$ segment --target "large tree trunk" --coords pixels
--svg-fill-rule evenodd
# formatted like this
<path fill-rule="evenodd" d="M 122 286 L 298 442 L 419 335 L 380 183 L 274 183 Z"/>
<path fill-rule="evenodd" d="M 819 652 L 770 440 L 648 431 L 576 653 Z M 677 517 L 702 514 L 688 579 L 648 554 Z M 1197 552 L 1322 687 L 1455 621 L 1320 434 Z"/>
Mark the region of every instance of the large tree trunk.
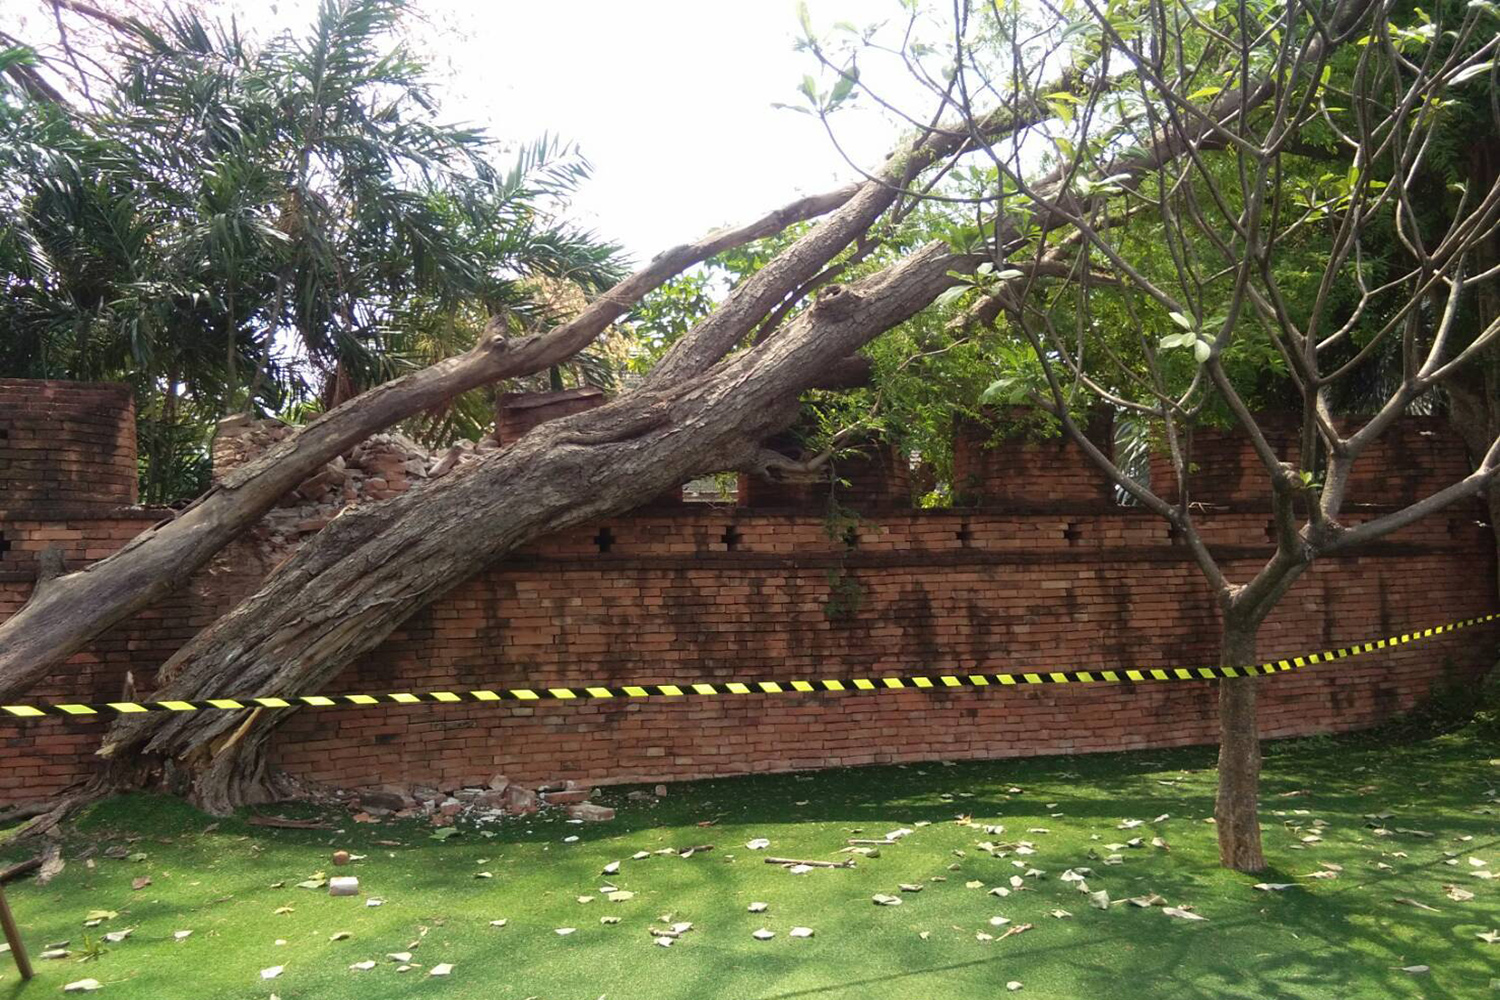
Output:
<path fill-rule="evenodd" d="M 1220 746 L 1218 762 L 1218 786 L 1214 813 L 1222 865 L 1239 871 L 1256 872 L 1265 868 L 1258 817 L 1259 781 L 1261 760 L 1256 703 L 1258 678 L 1247 678 L 1219 681 Z M 1222 632 L 1220 664 L 1224 666 L 1242 666 L 1255 663 L 1258 622 L 1241 621 L 1232 613 L 1226 613 Z"/>
<path fill-rule="evenodd" d="M 867 340 L 916 313 L 955 280 L 948 272 L 976 265 L 935 243 L 853 289 L 830 290 L 776 338 L 725 361 L 701 378 L 654 382 L 601 408 L 544 424 L 512 445 L 419 490 L 341 515 L 268 579 L 260 590 L 191 641 L 163 667 L 158 699 L 304 694 L 317 691 L 358 655 L 374 647 L 412 613 L 517 547 L 546 534 L 608 515 L 625 512 L 706 469 L 753 465 L 763 440 L 795 419 L 801 392 Z M 198 803 L 219 813 L 272 794 L 262 759 L 266 735 L 287 713 L 271 713 L 248 723 L 235 712 L 201 713 L 125 717 L 115 723 L 100 752 L 111 759 L 105 787 L 131 786 L 146 781 L 186 782 Z"/>

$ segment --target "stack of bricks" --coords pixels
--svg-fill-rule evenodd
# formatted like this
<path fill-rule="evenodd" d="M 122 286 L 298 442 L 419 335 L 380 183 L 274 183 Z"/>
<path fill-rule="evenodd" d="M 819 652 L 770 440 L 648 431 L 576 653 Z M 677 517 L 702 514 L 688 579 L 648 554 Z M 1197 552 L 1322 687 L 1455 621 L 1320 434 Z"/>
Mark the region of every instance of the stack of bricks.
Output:
<path fill-rule="evenodd" d="M 746 679 L 783 680 L 920 672 L 975 672 L 1201 665 L 1214 662 L 1217 610 L 1189 554 L 1160 519 L 1139 509 L 1118 507 L 1078 450 L 1053 441 L 1008 440 L 968 457 L 976 506 L 922 511 L 877 506 L 855 521 L 828 519 L 825 500 L 805 506 L 648 509 L 540 538 L 437 600 L 326 686 L 341 693 Z M 300 712 L 277 732 L 273 761 L 299 777 L 351 788 L 404 784 L 443 788 L 481 784 L 497 771 L 520 783 L 653 781 L 867 763 L 1085 752 L 1212 742 L 1217 730 L 1211 682 L 1178 682 L 707 698 L 404 706 Z M 1260 653 L 1269 658 L 1337 646 L 1494 611 L 1495 551 L 1475 504 L 1465 504 L 1419 522 L 1387 539 L 1319 562 L 1300 578 L 1261 632 Z M 1262 734 L 1271 737 L 1359 729 L 1416 706 L 1441 684 L 1470 683 L 1490 666 L 1500 629 L 1489 626 L 1261 681 Z M 37 700 L 114 698 L 127 668 L 148 688 L 152 669 L 254 580 L 204 574 L 170 601 L 118 627 L 34 693 Z M 43 796 L 89 774 L 100 727 L 63 717 L 0 727 L 8 768 L 0 778 L 0 803 Z M 1234 505 L 1201 515 L 1203 533 L 1233 579 L 1246 579 L 1271 554 L 1269 505 L 1249 491 L 1249 474 L 1234 470 L 1219 477 Z M 1434 443 L 1431 422 L 1413 419 L 1393 428 L 1389 454 L 1410 464 L 1358 480 L 1372 503 L 1429 492 L 1462 473 L 1446 434 Z M 151 512 L 103 516 L 94 520 L 45 517 L 0 524 L 34 549 L 43 533 L 65 533 L 71 559 L 91 559 L 123 543 Z M 0 617 L 18 607 L 30 585 L 21 564 L 7 564 Z M 1376 505 L 1350 519 L 1378 516 Z"/>

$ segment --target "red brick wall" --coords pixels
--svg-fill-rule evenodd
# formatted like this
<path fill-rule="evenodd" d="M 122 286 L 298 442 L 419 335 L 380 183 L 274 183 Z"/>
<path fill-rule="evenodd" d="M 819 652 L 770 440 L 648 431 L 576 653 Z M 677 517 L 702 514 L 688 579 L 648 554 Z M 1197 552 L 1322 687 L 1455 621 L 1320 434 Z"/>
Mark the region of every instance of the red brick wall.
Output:
<path fill-rule="evenodd" d="M 1013 490 L 983 509 L 874 512 L 857 527 L 854 546 L 830 536 L 820 510 L 649 510 L 546 538 L 469 581 L 417 616 L 328 687 L 341 692 L 733 679 L 786 679 L 924 670 L 1004 671 L 1031 668 L 1197 665 L 1213 661 L 1215 613 L 1196 569 L 1155 516 L 1102 503 L 1075 451 L 1044 442 L 1018 445 L 1027 490 L 1015 492 L 1013 466 L 991 459 L 977 486 Z M 648 781 L 841 764 L 1090 751 L 1210 742 L 1215 734 L 1212 684 L 1195 682 L 834 695 L 786 695 L 664 701 L 303 711 L 277 737 L 276 760 L 294 774 L 351 787 L 406 782 L 451 787 L 504 772 L 514 780 Z M 1493 549 L 1472 505 L 1421 522 L 1380 544 L 1317 564 L 1300 580 L 1262 632 L 1265 657 L 1305 652 L 1487 612 L 1495 608 Z M 1492 663 L 1500 628 L 1476 629 L 1262 682 L 1263 733 L 1278 736 L 1359 728 L 1414 706 L 1443 681 L 1470 682 Z M 116 629 L 36 692 L 36 699 L 114 699 L 128 667 L 147 688 L 152 668 L 254 581 L 233 571 L 240 561 L 231 553 L 170 602 Z M 0 802 L 40 797 L 88 774 L 100 725 L 49 719 L 0 723 Z M 146 525 L 149 511 L 0 522 L 29 552 L 51 541 L 69 546 L 74 559 L 97 557 Z M 1203 516 L 1203 530 L 1233 575 L 1243 580 L 1268 554 L 1266 511 L 1249 501 Z M 0 564 L 0 618 L 14 610 L 29 591 L 29 558 Z M 614 540 L 605 554 L 594 540 L 605 526 Z M 1404 447 L 1427 440 L 1416 423 Z"/>
<path fill-rule="evenodd" d="M 127 386 L 110 383 L 74 383 L 59 381 L 0 379 L 0 482 L 3 486 L 0 508 L 14 508 L 25 504 L 46 502 L 111 506 L 135 503 L 137 496 L 136 446 L 132 394 Z"/>

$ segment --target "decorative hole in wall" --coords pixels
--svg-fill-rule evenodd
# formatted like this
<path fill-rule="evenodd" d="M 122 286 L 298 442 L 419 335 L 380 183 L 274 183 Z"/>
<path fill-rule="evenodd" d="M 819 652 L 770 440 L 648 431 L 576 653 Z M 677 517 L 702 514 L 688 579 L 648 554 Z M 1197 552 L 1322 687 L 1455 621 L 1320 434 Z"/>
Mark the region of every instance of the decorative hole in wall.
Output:
<path fill-rule="evenodd" d="M 10 541 L 6 537 L 3 532 L 0 532 L 0 558 L 4 558 L 7 552 L 11 549 L 12 545 Z"/>
<path fill-rule="evenodd" d="M 610 553 L 614 544 L 617 540 L 608 526 L 603 526 L 593 540 L 596 545 L 600 553 Z"/>
<path fill-rule="evenodd" d="M 1267 540 L 1274 542 L 1278 539 L 1278 532 L 1276 520 L 1273 518 L 1267 521 L 1265 528 L 1265 535 Z"/>
<path fill-rule="evenodd" d="M 842 535 L 842 540 L 847 550 L 852 550 L 857 548 L 859 543 L 859 535 L 856 527 L 852 525 L 845 529 Z"/>
<path fill-rule="evenodd" d="M 743 538 L 734 525 L 730 525 L 726 527 L 720 540 L 725 546 L 727 551 L 736 551 Z"/>
<path fill-rule="evenodd" d="M 969 546 L 973 539 L 973 533 L 969 524 L 964 522 L 956 533 L 957 540 L 964 546 Z"/>
<path fill-rule="evenodd" d="M 1168 525 L 1167 536 L 1170 544 L 1175 545 L 1180 545 L 1184 543 L 1184 534 L 1176 524 Z"/>
<path fill-rule="evenodd" d="M 1077 545 L 1083 536 L 1082 524 L 1076 522 L 1070 522 L 1062 534 L 1064 539 L 1068 541 L 1069 545 Z"/>

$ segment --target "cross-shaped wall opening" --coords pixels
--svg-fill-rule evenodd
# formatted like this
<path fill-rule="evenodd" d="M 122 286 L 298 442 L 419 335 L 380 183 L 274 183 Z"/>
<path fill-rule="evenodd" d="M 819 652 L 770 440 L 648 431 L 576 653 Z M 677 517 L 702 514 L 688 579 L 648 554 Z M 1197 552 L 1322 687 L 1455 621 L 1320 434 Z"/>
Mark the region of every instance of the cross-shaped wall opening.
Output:
<path fill-rule="evenodd" d="M 600 553 L 609 553 L 613 545 L 617 540 L 608 526 L 603 526 L 593 540 L 597 547 Z"/>

